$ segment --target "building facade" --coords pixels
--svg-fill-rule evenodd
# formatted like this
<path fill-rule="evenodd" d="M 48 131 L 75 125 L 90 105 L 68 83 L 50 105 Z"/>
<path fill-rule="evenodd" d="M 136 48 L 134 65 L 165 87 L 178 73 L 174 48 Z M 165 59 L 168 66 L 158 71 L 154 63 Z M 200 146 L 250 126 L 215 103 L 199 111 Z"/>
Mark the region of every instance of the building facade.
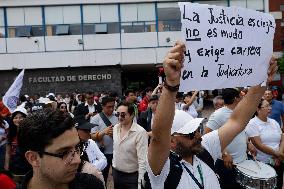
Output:
<path fill-rule="evenodd" d="M 23 93 L 33 94 L 38 93 L 45 94 L 49 92 L 62 93 L 77 91 L 115 91 L 121 94 L 122 90 L 128 87 L 136 88 L 150 86 L 154 86 L 158 83 L 157 68 L 161 64 L 166 53 L 176 40 L 181 39 L 181 31 L 180 14 L 177 1 L 160 0 L 156 1 L 146 0 L 69 0 L 0 0 L 0 73 L 3 83 L 0 87 L 0 92 L 4 94 L 21 69 L 26 69 L 23 89 Z M 226 6 L 239 6 L 265 12 L 276 12 L 267 0 L 230 0 L 202 1 L 193 1 L 194 2 Z M 280 13 L 273 13 L 276 18 Z M 279 45 L 277 40 L 276 51 Z"/>

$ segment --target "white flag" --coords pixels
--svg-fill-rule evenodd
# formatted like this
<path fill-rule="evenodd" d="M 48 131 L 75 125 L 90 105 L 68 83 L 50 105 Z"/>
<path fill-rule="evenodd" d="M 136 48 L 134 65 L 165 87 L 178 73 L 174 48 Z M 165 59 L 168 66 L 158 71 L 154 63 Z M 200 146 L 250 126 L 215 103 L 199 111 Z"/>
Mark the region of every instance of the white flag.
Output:
<path fill-rule="evenodd" d="M 17 104 L 19 97 L 23 82 L 24 72 L 24 68 L 19 75 L 17 77 L 6 93 L 3 98 L 3 102 L 6 107 L 8 108 L 11 113 L 16 109 L 17 105 Z"/>

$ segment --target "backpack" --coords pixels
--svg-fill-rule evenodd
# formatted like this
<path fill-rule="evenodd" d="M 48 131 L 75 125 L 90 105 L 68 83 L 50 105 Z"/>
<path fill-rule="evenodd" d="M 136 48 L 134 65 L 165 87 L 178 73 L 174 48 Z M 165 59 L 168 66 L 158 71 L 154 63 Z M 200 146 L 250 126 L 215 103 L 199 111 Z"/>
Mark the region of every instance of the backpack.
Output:
<path fill-rule="evenodd" d="M 180 157 L 176 154 L 172 152 L 171 151 L 169 156 L 170 162 L 170 170 L 168 175 L 165 181 L 164 188 L 165 189 L 176 189 L 182 176 L 183 168 L 180 162 L 182 158 Z M 203 151 L 195 156 L 197 156 L 197 157 L 205 163 L 215 172 L 214 164 L 214 160 L 209 152 L 204 148 L 203 147 Z M 149 177 L 147 171 L 144 175 L 145 186 L 142 186 L 142 189 L 152 189 Z"/>

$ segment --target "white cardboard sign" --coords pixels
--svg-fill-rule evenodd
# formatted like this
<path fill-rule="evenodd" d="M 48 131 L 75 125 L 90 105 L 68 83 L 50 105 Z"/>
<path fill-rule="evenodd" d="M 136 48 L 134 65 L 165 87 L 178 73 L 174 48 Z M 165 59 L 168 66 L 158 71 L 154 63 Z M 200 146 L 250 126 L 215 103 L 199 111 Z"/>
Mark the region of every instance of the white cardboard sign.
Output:
<path fill-rule="evenodd" d="M 273 40 L 275 29 L 275 19 L 269 14 L 237 7 L 222 7 L 218 6 L 193 3 L 185 3 L 181 2 L 179 5 L 181 13 L 182 29 L 182 35 L 185 39 L 186 49 L 184 66 L 181 76 L 181 80 L 180 91 L 185 92 L 196 90 L 209 90 L 233 87 L 242 87 L 256 85 L 261 83 L 267 79 L 267 74 L 268 64 L 273 52 Z"/>

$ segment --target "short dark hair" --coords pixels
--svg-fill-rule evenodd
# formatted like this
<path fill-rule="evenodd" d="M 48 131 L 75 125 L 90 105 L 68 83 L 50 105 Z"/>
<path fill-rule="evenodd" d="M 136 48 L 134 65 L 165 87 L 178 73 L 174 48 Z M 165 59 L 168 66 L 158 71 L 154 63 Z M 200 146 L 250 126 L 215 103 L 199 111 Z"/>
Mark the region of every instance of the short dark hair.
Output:
<path fill-rule="evenodd" d="M 51 144 L 52 140 L 62 134 L 67 130 L 71 129 L 75 126 L 74 121 L 68 113 L 59 111 L 48 111 L 38 111 L 33 113 L 21 122 L 19 129 L 18 137 L 18 141 L 19 147 L 21 152 L 24 153 L 29 150 L 36 151 L 41 155 L 47 145 Z"/>
<path fill-rule="evenodd" d="M 150 87 L 148 87 L 144 90 L 146 94 L 148 92 L 150 91 L 152 91 L 154 90 Z"/>
<path fill-rule="evenodd" d="M 57 104 L 57 108 L 59 109 L 62 104 L 65 104 L 66 106 L 66 110 L 67 108 L 67 103 L 65 102 L 60 102 L 58 103 Z"/>
<path fill-rule="evenodd" d="M 227 104 L 233 104 L 235 99 L 235 98 L 239 98 L 240 92 L 238 89 L 234 88 L 226 88 L 222 90 L 222 96 L 224 100 L 224 103 Z"/>
<path fill-rule="evenodd" d="M 260 109 L 264 100 L 262 97 L 261 100 L 259 103 L 257 108 Z M 259 115 L 258 114 L 257 110 L 254 115 L 255 116 Z"/>
<path fill-rule="evenodd" d="M 94 92 L 90 91 L 89 91 L 85 94 L 88 95 L 94 95 Z"/>
<path fill-rule="evenodd" d="M 106 96 L 102 98 L 102 106 L 104 106 L 108 103 L 111 102 L 115 102 L 115 99 L 112 97 Z"/>
<path fill-rule="evenodd" d="M 125 91 L 125 96 L 128 96 L 130 92 L 131 93 L 134 93 L 134 90 L 130 89 L 129 89 Z"/>
<path fill-rule="evenodd" d="M 131 116 L 132 115 L 135 113 L 135 109 L 134 104 L 129 102 L 123 101 L 120 103 L 119 103 L 117 107 L 124 106 L 126 106 L 128 108 L 128 112 Z"/>

